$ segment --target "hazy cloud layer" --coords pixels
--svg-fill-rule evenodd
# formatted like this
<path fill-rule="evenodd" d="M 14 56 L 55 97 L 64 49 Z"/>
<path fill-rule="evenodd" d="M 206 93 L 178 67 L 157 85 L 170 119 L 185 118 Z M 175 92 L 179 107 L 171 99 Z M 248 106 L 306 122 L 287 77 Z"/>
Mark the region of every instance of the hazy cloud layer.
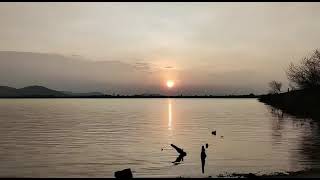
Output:
<path fill-rule="evenodd" d="M 169 93 L 165 86 L 166 75 L 168 75 L 176 80 L 177 88 L 171 91 L 172 94 L 189 94 L 198 93 L 215 94 L 239 92 L 245 93 L 248 92 L 257 92 L 258 89 L 251 88 L 251 86 L 261 85 L 257 79 L 250 79 L 253 72 L 240 71 L 227 73 L 227 74 L 204 72 L 197 69 L 181 70 L 164 70 L 156 66 L 146 63 L 139 62 L 131 64 L 118 61 L 94 61 L 82 59 L 74 56 L 69 57 L 55 54 L 47 54 L 20 52 L 6 52 L 4 51 L 0 53 L 0 79 L 1 85 L 13 86 L 18 88 L 30 85 L 40 85 L 59 90 L 80 92 L 95 91 L 110 93 L 132 94 L 139 93 Z"/>

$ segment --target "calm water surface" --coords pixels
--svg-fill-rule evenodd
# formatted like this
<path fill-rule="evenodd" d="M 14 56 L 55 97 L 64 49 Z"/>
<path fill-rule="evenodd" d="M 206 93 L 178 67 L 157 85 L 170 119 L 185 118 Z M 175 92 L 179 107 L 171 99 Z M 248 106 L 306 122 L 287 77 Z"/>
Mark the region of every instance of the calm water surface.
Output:
<path fill-rule="evenodd" d="M 134 177 L 202 177 L 215 176 L 226 173 L 268 173 L 288 171 L 296 171 L 316 167 L 320 164 L 319 141 L 320 134 L 318 124 L 309 119 L 299 119 L 285 115 L 280 117 L 268 107 L 254 99 L 0 99 L 0 176 L 8 177 L 113 177 L 115 171 L 127 168 L 132 168 Z M 172 143 L 188 152 L 182 163 L 178 165 L 171 164 L 177 157 L 177 152 L 169 146 Z M 207 158 L 204 175 L 201 172 L 201 163 L 200 158 L 201 146 L 208 143 Z M 217 137 L 211 134 L 212 130 L 217 130 Z"/>

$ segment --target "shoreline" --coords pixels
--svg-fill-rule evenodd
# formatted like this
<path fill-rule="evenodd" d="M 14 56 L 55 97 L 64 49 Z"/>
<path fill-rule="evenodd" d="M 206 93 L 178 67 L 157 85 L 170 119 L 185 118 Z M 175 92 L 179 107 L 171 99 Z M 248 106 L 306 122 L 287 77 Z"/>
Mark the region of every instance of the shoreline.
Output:
<path fill-rule="evenodd" d="M 242 178 L 313 178 L 320 177 L 320 169 L 306 169 L 308 170 L 294 171 L 280 172 L 276 172 L 271 174 L 267 174 L 259 175 L 252 173 L 245 173 L 243 174 L 239 173 L 235 173 L 224 176 L 224 175 L 217 177 L 226 177 L 237 178 L 235 177 Z"/>
<path fill-rule="evenodd" d="M 59 97 L 47 96 L 43 96 L 17 97 L 1 97 L 0 95 L 0 99 L 83 99 L 81 98 L 86 99 L 152 99 L 165 98 L 163 99 L 170 98 L 182 98 L 189 99 L 187 98 L 194 99 L 205 99 L 218 98 L 233 99 L 231 98 L 238 99 L 257 99 L 260 97 L 256 96 L 63 96 Z"/>
<path fill-rule="evenodd" d="M 320 113 L 318 109 L 319 109 L 320 105 L 320 89 L 305 89 L 301 90 L 297 90 L 283 93 L 275 94 L 271 94 L 263 95 L 258 98 L 259 101 L 265 104 L 269 105 L 273 107 L 281 110 L 285 113 L 301 118 L 311 118 L 315 120 L 320 120 Z"/>
<path fill-rule="evenodd" d="M 276 172 L 268 174 L 249 173 L 227 173 L 221 174 L 214 176 L 202 177 L 205 178 L 316 178 L 320 177 L 320 169 L 308 169 L 304 170 L 296 171 Z M 189 178 L 191 177 L 187 177 L 180 176 L 178 177 L 175 178 Z"/>

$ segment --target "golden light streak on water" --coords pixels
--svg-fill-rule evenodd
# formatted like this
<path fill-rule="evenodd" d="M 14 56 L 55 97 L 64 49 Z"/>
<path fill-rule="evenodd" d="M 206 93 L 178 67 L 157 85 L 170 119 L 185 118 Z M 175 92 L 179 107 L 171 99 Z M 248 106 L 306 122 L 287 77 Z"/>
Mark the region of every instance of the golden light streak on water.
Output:
<path fill-rule="evenodd" d="M 172 128 L 172 104 L 170 99 L 169 98 L 168 105 L 168 129 L 171 130 Z"/>

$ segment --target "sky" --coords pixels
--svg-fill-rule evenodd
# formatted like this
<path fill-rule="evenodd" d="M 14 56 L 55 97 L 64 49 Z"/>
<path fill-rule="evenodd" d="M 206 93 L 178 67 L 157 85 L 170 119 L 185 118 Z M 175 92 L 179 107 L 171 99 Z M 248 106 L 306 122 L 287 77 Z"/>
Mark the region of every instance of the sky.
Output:
<path fill-rule="evenodd" d="M 255 3 L 217 2 L 197 3 L 193 2 L 169 3 L 162 2 L 138 3 L 85 2 L 63 3 L 43 2 L 25 3 L 19 2 L 11 3 L 0 3 L 0 64 L 2 68 L 0 80 L 0 85 L 20 87 L 36 83 L 59 90 L 65 90 L 78 92 L 93 91 L 122 93 L 131 94 L 138 93 L 211 94 L 264 93 L 268 91 L 268 82 L 272 80 L 282 81 L 285 89 L 288 84 L 285 72 L 290 62 L 296 62 L 319 47 L 320 37 L 320 3 Z M 175 80 L 175 87 L 170 89 L 165 87 L 165 82 L 170 79 Z M 26 64 L 31 67 L 25 69 Z"/>

